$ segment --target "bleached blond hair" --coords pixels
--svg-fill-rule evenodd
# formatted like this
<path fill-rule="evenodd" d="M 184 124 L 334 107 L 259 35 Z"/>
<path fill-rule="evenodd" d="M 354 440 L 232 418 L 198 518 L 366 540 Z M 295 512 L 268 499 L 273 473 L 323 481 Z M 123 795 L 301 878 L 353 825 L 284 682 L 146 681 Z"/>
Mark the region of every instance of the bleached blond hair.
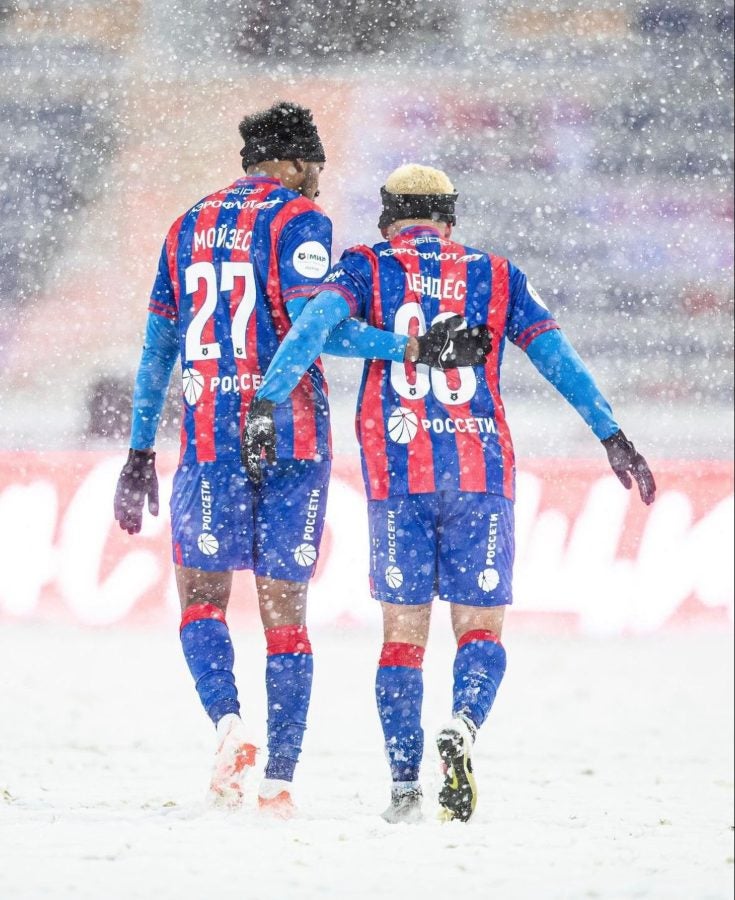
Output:
<path fill-rule="evenodd" d="M 399 167 L 390 174 L 385 183 L 386 190 L 393 194 L 415 194 L 420 195 L 443 194 L 454 194 L 454 188 L 450 179 L 444 172 L 435 168 L 414 163 L 410 163 Z"/>

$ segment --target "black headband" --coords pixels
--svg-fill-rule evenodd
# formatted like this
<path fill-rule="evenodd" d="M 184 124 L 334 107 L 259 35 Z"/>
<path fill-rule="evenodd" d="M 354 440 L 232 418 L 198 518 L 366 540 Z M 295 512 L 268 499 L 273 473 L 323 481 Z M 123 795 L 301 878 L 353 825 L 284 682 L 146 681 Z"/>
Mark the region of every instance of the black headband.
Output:
<path fill-rule="evenodd" d="M 315 128 L 311 134 L 293 135 L 289 140 L 279 135 L 248 135 L 240 152 L 243 170 L 262 161 L 279 160 L 293 160 L 298 159 L 308 162 L 318 162 L 323 163 L 326 159 L 324 149 Z"/>
<path fill-rule="evenodd" d="M 381 230 L 396 221 L 404 219 L 431 219 L 437 221 L 442 221 L 452 225 L 456 224 L 455 205 L 458 193 L 444 194 L 396 194 L 389 192 L 384 185 L 381 189 L 381 197 L 383 208 L 378 225 Z"/>

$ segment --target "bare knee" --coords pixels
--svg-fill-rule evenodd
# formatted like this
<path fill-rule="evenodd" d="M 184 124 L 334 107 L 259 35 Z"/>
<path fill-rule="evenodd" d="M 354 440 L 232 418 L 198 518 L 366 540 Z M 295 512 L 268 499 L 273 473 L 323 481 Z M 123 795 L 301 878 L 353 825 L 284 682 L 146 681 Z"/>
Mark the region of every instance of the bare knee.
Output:
<path fill-rule="evenodd" d="M 289 581 L 260 577 L 256 577 L 256 583 L 258 594 L 261 619 L 265 629 L 288 625 L 304 625 L 306 620 L 307 584 Z"/>
<path fill-rule="evenodd" d="M 230 596 L 232 584 L 232 572 L 227 571 L 211 572 L 175 565 L 175 576 L 182 612 L 192 605 L 198 604 L 209 603 L 214 605 L 226 612 Z"/>
<path fill-rule="evenodd" d="M 451 611 L 452 622 L 455 638 L 459 641 L 464 634 L 471 631 L 489 631 L 499 640 L 501 637 L 506 606 L 502 606 L 483 608 L 457 604 L 451 604 Z"/>
<path fill-rule="evenodd" d="M 383 602 L 381 604 L 383 613 L 384 637 L 384 643 L 411 643 L 425 648 L 428 637 L 431 613 L 432 603 L 408 606 Z"/>

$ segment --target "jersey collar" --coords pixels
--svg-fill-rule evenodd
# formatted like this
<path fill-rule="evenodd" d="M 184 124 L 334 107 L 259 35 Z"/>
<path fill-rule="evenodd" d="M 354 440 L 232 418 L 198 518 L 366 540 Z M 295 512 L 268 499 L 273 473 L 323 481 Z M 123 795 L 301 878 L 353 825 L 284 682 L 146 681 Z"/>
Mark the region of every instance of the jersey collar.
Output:
<path fill-rule="evenodd" d="M 408 226 L 399 232 L 397 236 L 410 238 L 425 235 L 432 235 L 438 238 L 442 238 L 438 228 L 430 226 L 422 225 L 417 225 L 415 226 Z"/>
<path fill-rule="evenodd" d="M 270 176 L 262 175 L 246 175 L 239 179 L 238 178 L 238 183 L 254 181 L 260 183 L 265 183 L 279 185 L 283 185 L 279 179 Z"/>

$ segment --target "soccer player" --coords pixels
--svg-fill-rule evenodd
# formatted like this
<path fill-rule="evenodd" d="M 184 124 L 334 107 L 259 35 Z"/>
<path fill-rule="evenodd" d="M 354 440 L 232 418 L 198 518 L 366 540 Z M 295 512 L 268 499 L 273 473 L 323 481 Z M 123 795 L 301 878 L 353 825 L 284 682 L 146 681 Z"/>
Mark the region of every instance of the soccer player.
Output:
<path fill-rule="evenodd" d="M 514 454 L 499 388 L 500 367 L 506 338 L 526 352 L 532 363 L 575 408 L 605 446 L 612 469 L 627 489 L 634 478 L 646 505 L 655 499 L 655 482 L 647 464 L 620 429 L 605 398 L 526 276 L 506 259 L 456 243 L 451 237 L 457 195 L 446 173 L 413 163 L 393 171 L 383 188 L 379 227 L 385 240 L 371 247 L 360 246 L 347 250 L 306 309 L 275 356 L 257 393 L 243 436 L 244 462 L 254 468 L 263 449 L 273 454 L 272 417 L 332 329 L 343 317 L 360 317 L 373 326 L 400 334 L 422 334 L 428 325 L 457 314 L 471 326 L 488 325 L 493 345 L 486 364 L 443 371 L 405 362 L 366 361 L 357 407 L 357 427 L 369 511 L 371 593 L 383 605 L 384 641 L 376 677 L 376 699 L 393 783 L 391 802 L 383 817 L 392 823 L 420 818 L 422 794 L 419 778 L 424 739 L 421 723 L 422 665 L 434 596 L 449 601 L 457 648 L 454 666 L 452 717 L 435 739 L 446 774 L 438 799 L 442 818 L 468 820 L 476 807 L 477 791 L 471 763 L 472 745 L 493 704 L 507 665 L 501 637 L 505 609 L 512 601 L 512 567 L 514 555 Z"/>
<path fill-rule="evenodd" d="M 306 625 L 306 590 L 316 562 L 323 527 L 331 454 L 327 389 L 319 361 L 310 367 L 276 415 L 275 434 L 278 461 L 258 472 L 257 486 L 248 480 L 240 460 L 240 435 L 249 404 L 266 368 L 294 318 L 330 268 L 331 222 L 314 203 L 326 155 L 310 112 L 294 103 L 281 103 L 241 121 L 243 178 L 199 201 L 175 221 L 166 236 L 150 301 L 145 343 L 135 385 L 130 452 L 117 484 L 114 507 L 116 520 L 130 535 L 140 531 L 145 499 L 152 514 L 158 514 L 158 492 L 153 445 L 168 383 L 177 355 L 181 357 L 183 400 L 180 461 L 174 477 L 171 505 L 173 556 L 182 613 L 179 638 L 201 702 L 216 728 L 218 742 L 210 788 L 211 799 L 225 806 L 242 804 L 244 778 L 255 762 L 255 748 L 242 721 L 233 670 L 234 654 L 226 617 L 234 569 L 253 569 L 267 645 L 268 757 L 258 799 L 261 807 L 287 817 L 293 810 L 291 784 L 302 743 L 312 682 L 312 653 Z M 370 338 L 373 328 L 356 330 L 348 323 L 334 334 L 337 353 L 367 355 L 381 352 L 401 361 L 409 350 L 431 364 L 442 356 L 456 366 L 485 339 L 479 330 L 459 347 L 446 346 L 451 324 L 434 330 L 432 341 L 415 342 L 377 331 L 380 348 Z"/>

